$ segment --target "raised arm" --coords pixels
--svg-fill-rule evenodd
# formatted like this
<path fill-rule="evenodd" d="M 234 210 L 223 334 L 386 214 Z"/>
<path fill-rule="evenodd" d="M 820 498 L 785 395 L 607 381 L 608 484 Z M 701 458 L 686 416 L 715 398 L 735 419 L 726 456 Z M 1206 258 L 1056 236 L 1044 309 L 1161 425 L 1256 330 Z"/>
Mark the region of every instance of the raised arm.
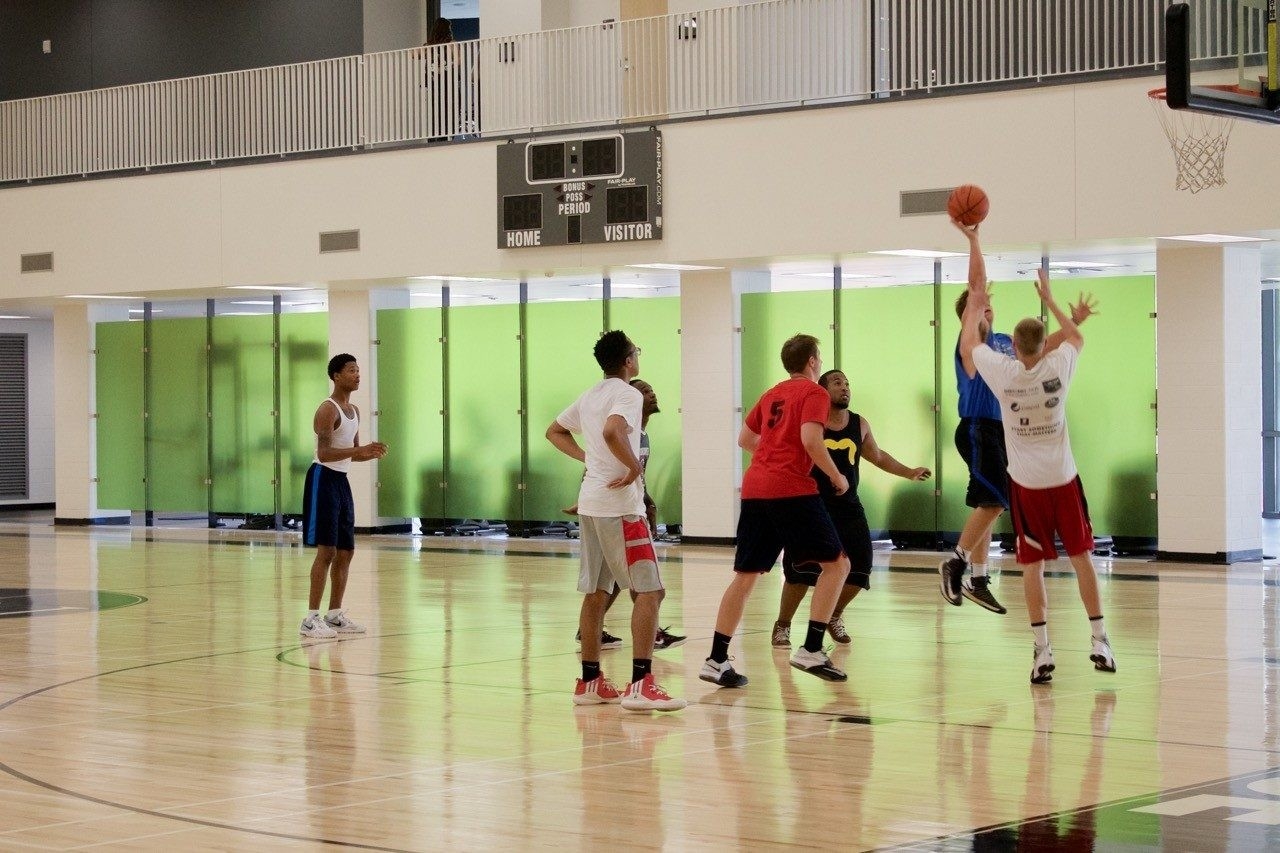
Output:
<path fill-rule="evenodd" d="M 1037 291 L 1046 308 L 1052 313 L 1060 326 L 1061 338 L 1056 345 L 1066 342 L 1072 344 L 1079 351 L 1083 350 L 1084 340 L 1077 324 L 1070 315 L 1064 312 L 1057 304 L 1052 295 L 1047 272 L 1042 268 L 1037 270 Z M 1046 352 L 1048 343 L 1046 338 Z"/>
<path fill-rule="evenodd" d="M 872 464 L 888 473 L 910 480 L 917 481 L 928 480 L 931 476 L 931 471 L 926 467 L 910 468 L 879 447 L 875 439 L 869 424 L 864 417 L 862 421 L 862 457 Z"/>
<path fill-rule="evenodd" d="M 956 220 L 952 220 L 952 224 L 964 235 L 969 245 L 968 287 L 971 305 L 976 292 L 987 293 L 986 269 L 978 234 L 978 225 L 966 226 Z M 961 345 L 960 350 L 961 362 L 967 376 L 973 378 L 978 373 L 971 357 L 972 348 L 967 350 Z"/>
<path fill-rule="evenodd" d="M 1092 294 L 1081 293 L 1076 304 L 1068 304 L 1068 310 L 1072 320 L 1078 328 L 1086 319 L 1100 313 L 1097 309 L 1097 301 Z M 1066 336 L 1064 329 L 1060 328 L 1047 337 L 1044 351 L 1046 355 L 1055 349 L 1065 340 Z"/>
<path fill-rule="evenodd" d="M 970 289 L 964 317 L 962 319 L 962 328 L 958 346 L 961 357 L 965 364 L 967 371 L 972 364 L 974 373 L 976 373 L 976 365 L 973 365 L 972 352 L 980 345 L 984 343 L 979 328 L 985 312 L 990 304 L 989 294 L 984 286 L 981 290 Z"/>

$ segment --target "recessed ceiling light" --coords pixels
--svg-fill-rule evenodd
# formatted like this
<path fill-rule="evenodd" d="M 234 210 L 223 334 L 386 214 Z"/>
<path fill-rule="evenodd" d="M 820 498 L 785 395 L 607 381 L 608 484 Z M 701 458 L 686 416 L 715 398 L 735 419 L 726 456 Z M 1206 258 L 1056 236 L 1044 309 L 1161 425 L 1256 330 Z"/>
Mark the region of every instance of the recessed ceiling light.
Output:
<path fill-rule="evenodd" d="M 219 311 L 216 316 L 264 316 L 266 312 L 240 311 Z"/>
<path fill-rule="evenodd" d="M 146 297 L 136 296 L 102 295 L 83 294 L 65 295 L 63 298 L 78 299 L 92 299 L 115 300 L 142 300 Z"/>
<path fill-rule="evenodd" d="M 33 317 L 24 315 L 0 315 L 0 320 L 29 320 Z"/>
<path fill-rule="evenodd" d="M 263 300 L 232 300 L 229 304 L 251 306 L 261 306 L 272 307 L 275 301 Z M 321 305 L 325 303 L 316 301 L 281 301 L 281 307 L 296 307 L 312 305 Z"/>
<path fill-rule="evenodd" d="M 784 277 L 811 278 L 820 278 L 829 279 L 833 277 L 833 272 L 782 272 L 778 274 Z M 860 274 L 841 272 L 841 280 L 869 279 L 875 276 Z"/>
<path fill-rule="evenodd" d="M 434 281 L 457 282 L 492 282 L 505 281 L 502 279 L 475 277 L 454 276 L 436 275 L 425 275 L 423 276 L 412 276 L 409 280 Z"/>
<path fill-rule="evenodd" d="M 243 285 L 241 286 L 229 286 L 228 289 L 250 290 L 257 291 L 300 291 L 314 289 L 304 286 L 265 285 Z"/>
<path fill-rule="evenodd" d="M 1058 261 L 1051 261 L 1048 265 L 1050 269 L 1071 270 L 1092 270 L 1112 268 L 1120 266 L 1119 264 L 1108 263 L 1104 262 L 1090 262 L 1080 261 L 1060 260 Z M 1035 268 L 1039 265 L 1034 265 L 1030 268 Z"/>
<path fill-rule="evenodd" d="M 1268 242 L 1266 238 L 1207 233 L 1200 234 L 1169 236 L 1162 239 L 1194 242 L 1215 243 L 1258 242 Z"/>
<path fill-rule="evenodd" d="M 905 257 L 937 259 L 955 257 L 964 257 L 964 253 L 951 252 L 917 249 L 904 249 L 900 250 L 887 250 L 870 252 L 870 254 L 898 256 Z"/>
<path fill-rule="evenodd" d="M 619 289 L 646 290 L 664 289 L 657 285 L 619 282 L 610 281 L 610 290 Z M 580 284 L 569 285 L 574 287 L 603 288 L 603 283 L 584 283 Z"/>
<path fill-rule="evenodd" d="M 128 310 L 130 314 L 144 314 L 146 311 L 146 309 L 136 309 L 132 308 Z M 152 309 L 151 313 L 153 314 L 164 313 L 163 309 Z"/>
<path fill-rule="evenodd" d="M 645 264 L 632 264 L 627 266 L 634 268 L 665 270 L 676 271 L 691 271 L 720 270 L 724 269 L 723 267 L 700 265 L 668 263 L 649 263 Z"/>

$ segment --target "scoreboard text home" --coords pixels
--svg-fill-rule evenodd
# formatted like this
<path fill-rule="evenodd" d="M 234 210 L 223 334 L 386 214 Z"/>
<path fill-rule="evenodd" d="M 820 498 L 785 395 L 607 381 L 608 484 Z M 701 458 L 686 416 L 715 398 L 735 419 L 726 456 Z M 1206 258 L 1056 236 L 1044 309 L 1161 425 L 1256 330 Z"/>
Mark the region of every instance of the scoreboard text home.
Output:
<path fill-rule="evenodd" d="M 498 248 L 625 242 L 662 239 L 662 133 L 654 128 L 642 131 L 588 134 L 571 138 L 510 143 L 497 147 L 498 223 Z"/>

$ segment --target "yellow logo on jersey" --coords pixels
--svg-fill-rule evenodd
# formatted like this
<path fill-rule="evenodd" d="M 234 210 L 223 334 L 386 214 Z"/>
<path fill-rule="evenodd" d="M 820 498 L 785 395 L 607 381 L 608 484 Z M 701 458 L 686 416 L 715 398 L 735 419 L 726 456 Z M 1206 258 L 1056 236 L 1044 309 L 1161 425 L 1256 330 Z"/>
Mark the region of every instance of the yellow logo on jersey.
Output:
<path fill-rule="evenodd" d="M 851 439 L 846 438 L 838 441 L 831 439 L 824 439 L 824 443 L 829 451 L 847 450 L 848 454 L 849 463 L 852 467 L 857 464 L 859 456 L 859 452 L 857 444 Z"/>

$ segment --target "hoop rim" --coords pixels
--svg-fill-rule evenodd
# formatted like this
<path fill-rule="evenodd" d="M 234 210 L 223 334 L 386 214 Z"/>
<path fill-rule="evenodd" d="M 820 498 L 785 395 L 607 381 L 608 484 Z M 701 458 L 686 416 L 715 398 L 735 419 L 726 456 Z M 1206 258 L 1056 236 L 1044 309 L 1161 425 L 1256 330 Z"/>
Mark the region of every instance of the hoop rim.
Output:
<path fill-rule="evenodd" d="M 1252 90 L 1244 89 L 1236 84 L 1205 84 L 1205 85 L 1194 87 L 1198 89 L 1213 89 L 1224 93 L 1248 96 L 1252 97 L 1257 95 Z M 1149 90 L 1147 94 L 1150 99 L 1161 101 L 1167 100 L 1167 87 L 1159 87 Z"/>

